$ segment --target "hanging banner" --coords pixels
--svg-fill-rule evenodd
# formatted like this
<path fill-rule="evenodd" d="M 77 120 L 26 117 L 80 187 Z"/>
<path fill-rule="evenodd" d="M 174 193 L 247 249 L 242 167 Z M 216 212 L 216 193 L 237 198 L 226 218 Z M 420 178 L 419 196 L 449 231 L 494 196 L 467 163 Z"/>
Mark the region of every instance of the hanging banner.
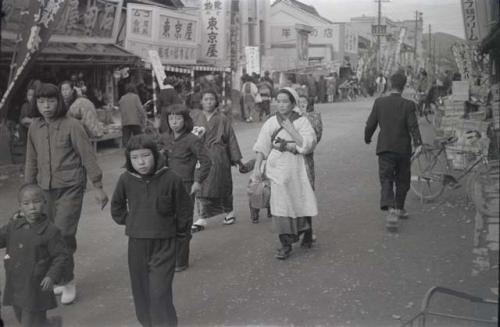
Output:
<path fill-rule="evenodd" d="M 480 24 L 479 20 L 476 0 L 461 0 L 463 17 L 464 21 L 466 40 L 470 43 L 479 43 L 481 39 L 480 36 Z"/>
<path fill-rule="evenodd" d="M 210 60 L 224 60 L 226 51 L 226 0 L 203 0 L 201 4 L 200 18 L 201 24 L 201 59 Z"/>
<path fill-rule="evenodd" d="M 67 4 L 67 0 L 58 0 L 38 1 L 32 0 L 27 3 L 28 7 L 21 13 L 23 24 L 20 35 L 20 39 L 17 43 L 16 49 L 14 54 L 15 58 L 13 67 L 11 67 L 11 76 L 6 90 L 0 102 L 0 112 L 8 102 L 27 74 L 30 66 L 34 63 L 35 58 L 46 46 L 58 21 Z"/>
<path fill-rule="evenodd" d="M 166 77 L 165 71 L 160 58 L 158 51 L 154 50 L 149 50 L 148 53 L 149 57 L 158 85 L 160 89 L 164 89 L 167 87 L 163 83 Z"/>
<path fill-rule="evenodd" d="M 260 69 L 260 58 L 259 47 L 255 46 L 249 46 L 245 47 L 246 69 L 247 73 L 250 74 L 255 73 L 260 74 L 261 70 Z"/>
<path fill-rule="evenodd" d="M 123 0 L 65 0 L 65 7 L 60 15 L 52 32 L 51 42 L 101 43 L 115 43 L 118 32 Z M 2 24 L 2 36 L 11 39 L 15 39 L 17 31 L 21 31 L 25 23 L 25 12 L 28 5 L 45 4 L 47 8 L 58 2 L 43 0 L 3 0 L 3 4 L 5 13 L 5 20 Z"/>
<path fill-rule="evenodd" d="M 198 51 L 198 33 L 199 27 L 198 16 L 156 6 L 128 3 L 127 8 L 127 34 L 125 42 L 125 48 L 129 51 L 148 61 L 150 60 L 149 50 L 155 50 L 162 65 L 172 64 L 195 64 L 197 59 Z"/>

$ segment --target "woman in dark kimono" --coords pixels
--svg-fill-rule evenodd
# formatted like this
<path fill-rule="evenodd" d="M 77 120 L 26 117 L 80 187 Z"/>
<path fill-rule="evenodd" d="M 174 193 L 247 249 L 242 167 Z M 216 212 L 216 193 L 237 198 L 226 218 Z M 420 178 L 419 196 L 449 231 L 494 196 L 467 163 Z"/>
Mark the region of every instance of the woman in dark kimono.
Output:
<path fill-rule="evenodd" d="M 207 218 L 213 217 L 220 214 L 226 214 L 223 223 L 227 225 L 233 224 L 236 220 L 233 208 L 232 180 L 231 169 L 231 165 L 238 165 L 242 173 L 246 169 L 241 161 L 242 157 L 238 142 L 230 121 L 226 116 L 218 111 L 218 96 L 214 91 L 208 90 L 203 91 L 201 101 L 202 111 L 196 109 L 191 112 L 194 124 L 193 133 L 197 134 L 202 140 L 209 153 L 212 163 L 211 169 L 209 175 L 201 185 L 201 189 L 196 196 L 196 210 L 195 215 L 198 215 L 198 219 L 192 226 L 192 232 L 197 232 L 203 230 L 207 224 Z"/>

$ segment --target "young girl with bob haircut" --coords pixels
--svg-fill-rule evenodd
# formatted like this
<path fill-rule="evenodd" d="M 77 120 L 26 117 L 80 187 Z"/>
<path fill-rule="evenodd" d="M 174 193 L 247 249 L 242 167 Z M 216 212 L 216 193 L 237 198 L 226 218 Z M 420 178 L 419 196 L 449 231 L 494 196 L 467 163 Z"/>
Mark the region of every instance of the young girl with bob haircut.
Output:
<path fill-rule="evenodd" d="M 199 205 L 198 211 L 199 219 L 192 225 L 192 231 L 197 232 L 203 230 L 207 224 L 206 219 L 221 214 L 226 213 L 223 224 L 228 225 L 235 223 L 236 219 L 233 208 L 233 192 L 231 169 L 231 165 L 239 165 L 240 172 L 244 172 L 245 167 L 241 161 L 242 157 L 238 142 L 230 121 L 227 117 L 218 111 L 219 101 L 216 92 L 207 89 L 202 92 L 201 104 L 203 109 L 202 111 L 194 110 L 191 113 L 193 117 L 194 125 L 194 132 L 200 136 L 205 146 L 208 150 L 212 162 L 212 166 L 209 174 L 205 181 L 201 184 L 201 190 L 197 193 L 196 198 Z"/>
<path fill-rule="evenodd" d="M 179 239 L 185 239 L 188 234 L 189 225 L 192 218 L 192 201 L 181 178 L 170 169 L 166 167 L 163 157 L 159 152 L 155 141 L 150 135 L 140 134 L 131 137 L 126 147 L 126 171 L 120 176 L 113 195 L 111 205 L 111 214 L 114 221 L 120 225 L 126 225 L 125 234 L 129 237 L 128 250 L 128 261 L 131 284 L 137 318 L 142 326 L 177 326 L 177 317 L 172 297 L 172 288 L 176 259 L 176 244 Z"/>
<path fill-rule="evenodd" d="M 211 161 L 207 151 L 200 138 L 192 133 L 193 127 L 193 121 L 190 115 L 189 109 L 183 104 L 175 104 L 167 107 L 166 115 L 167 121 L 166 132 L 160 136 L 160 146 L 167 159 L 168 167 L 181 177 L 187 192 L 189 192 L 194 201 L 195 194 L 199 192 L 202 184 L 208 176 L 211 166 Z M 189 244 L 191 237 L 191 232 L 192 218 L 189 224 L 189 231 L 186 239 L 178 240 L 177 247 L 177 254 L 176 271 L 183 271 L 189 266 Z M 197 161 L 199 163 L 199 167 L 196 171 Z"/>
<path fill-rule="evenodd" d="M 54 293 L 62 294 L 61 303 L 66 304 L 72 303 L 76 296 L 76 289 L 74 281 L 74 254 L 77 247 L 76 234 L 82 208 L 87 176 L 94 187 L 96 192 L 96 199 L 102 210 L 108 202 L 108 198 L 102 187 L 102 172 L 97 163 L 97 159 L 87 134 L 80 122 L 66 116 L 66 109 L 58 87 L 52 84 L 42 83 L 36 91 L 34 109 L 32 113 L 33 120 L 28 131 L 27 149 L 25 169 L 25 182 L 32 184 L 37 183 L 44 191 L 48 201 L 48 215 L 60 230 L 70 253 L 69 263 L 65 268 L 61 278 L 61 285 L 54 288 Z"/>

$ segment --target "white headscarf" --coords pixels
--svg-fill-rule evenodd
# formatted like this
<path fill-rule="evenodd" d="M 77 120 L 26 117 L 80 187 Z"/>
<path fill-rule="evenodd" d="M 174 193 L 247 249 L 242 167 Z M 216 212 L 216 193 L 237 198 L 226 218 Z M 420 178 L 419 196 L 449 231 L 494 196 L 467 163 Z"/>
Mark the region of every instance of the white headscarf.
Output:
<path fill-rule="evenodd" d="M 297 92 L 294 88 L 290 87 L 283 87 L 285 88 L 281 88 L 278 92 L 279 93 L 282 91 L 286 91 L 290 93 L 294 99 L 295 101 L 295 106 L 299 106 L 298 105 L 299 96 Z"/>

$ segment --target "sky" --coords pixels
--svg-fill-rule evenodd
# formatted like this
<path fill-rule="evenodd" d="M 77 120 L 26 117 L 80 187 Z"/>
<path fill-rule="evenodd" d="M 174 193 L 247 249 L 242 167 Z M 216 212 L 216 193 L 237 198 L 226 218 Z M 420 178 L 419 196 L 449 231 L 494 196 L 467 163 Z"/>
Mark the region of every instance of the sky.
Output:
<path fill-rule="evenodd" d="M 432 33 L 437 32 L 443 32 L 464 38 L 464 28 L 460 0 L 391 0 L 389 1 L 383 0 L 382 5 L 382 15 L 394 20 L 398 20 L 415 19 L 415 10 L 423 12 L 423 18 L 425 29 L 426 34 L 430 23 L 432 26 Z M 298 0 L 304 3 L 313 5 L 320 14 L 324 17 L 335 22 L 350 21 L 350 18 L 364 15 L 369 16 L 377 16 L 378 6 L 376 0 Z"/>

